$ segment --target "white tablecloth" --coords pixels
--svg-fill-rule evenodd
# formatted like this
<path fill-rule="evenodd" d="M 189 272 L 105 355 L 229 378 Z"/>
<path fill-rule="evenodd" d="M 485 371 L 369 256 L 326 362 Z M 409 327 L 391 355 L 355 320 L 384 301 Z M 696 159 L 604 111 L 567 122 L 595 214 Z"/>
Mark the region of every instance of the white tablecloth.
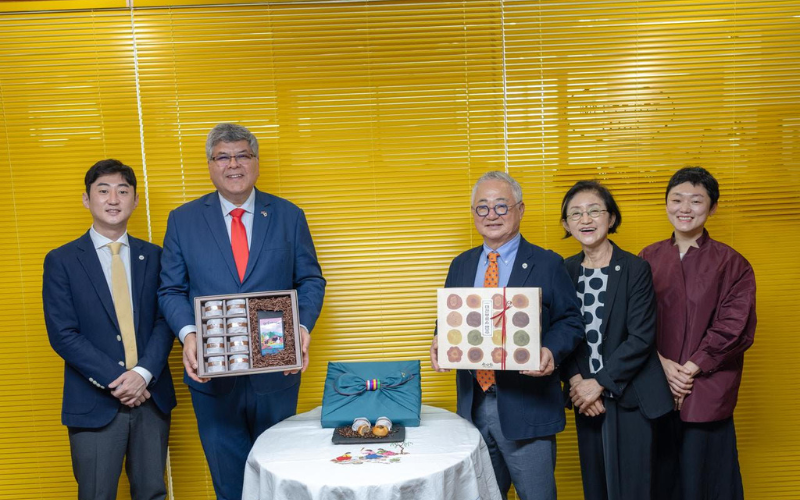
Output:
<path fill-rule="evenodd" d="M 391 444 L 335 445 L 331 442 L 333 429 L 320 426 L 320 408 L 290 418 L 269 429 L 258 438 L 248 458 L 243 489 L 243 500 L 500 500 L 500 496 L 487 448 L 477 429 L 465 420 L 453 413 L 435 407 L 423 406 L 420 427 L 406 427 L 406 439 L 402 447 Z"/>

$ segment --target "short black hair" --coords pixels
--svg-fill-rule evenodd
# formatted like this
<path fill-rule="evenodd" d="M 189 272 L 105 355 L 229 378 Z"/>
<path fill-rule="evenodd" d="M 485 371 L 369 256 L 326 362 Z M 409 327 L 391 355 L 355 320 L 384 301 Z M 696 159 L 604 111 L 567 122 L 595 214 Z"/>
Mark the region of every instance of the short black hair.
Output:
<path fill-rule="evenodd" d="M 609 190 L 598 181 L 590 180 L 582 180 L 575 183 L 567 192 L 562 200 L 561 209 L 561 220 L 567 220 L 567 210 L 570 202 L 576 195 L 582 192 L 593 192 L 601 198 L 606 207 L 609 217 L 613 217 L 614 221 L 609 228 L 608 233 L 615 233 L 617 229 L 621 224 L 621 214 L 618 206 Z M 571 232 L 565 231 L 564 239 L 571 236 Z"/>
<path fill-rule="evenodd" d="M 702 185 L 707 192 L 711 202 L 710 208 L 713 208 L 717 203 L 720 196 L 719 185 L 717 181 L 710 172 L 703 168 L 695 166 L 696 167 L 686 167 L 679 170 L 672 176 L 667 186 L 665 194 L 665 202 L 666 202 L 670 191 L 675 187 L 686 182 L 690 182 L 693 186 Z"/>
<path fill-rule="evenodd" d="M 119 173 L 128 184 L 132 186 L 134 194 L 136 193 L 137 182 L 135 174 L 132 168 L 115 159 L 106 159 L 97 162 L 88 170 L 85 176 L 85 183 L 86 193 L 90 196 L 91 185 L 100 177 L 106 175 L 111 175 Z"/>

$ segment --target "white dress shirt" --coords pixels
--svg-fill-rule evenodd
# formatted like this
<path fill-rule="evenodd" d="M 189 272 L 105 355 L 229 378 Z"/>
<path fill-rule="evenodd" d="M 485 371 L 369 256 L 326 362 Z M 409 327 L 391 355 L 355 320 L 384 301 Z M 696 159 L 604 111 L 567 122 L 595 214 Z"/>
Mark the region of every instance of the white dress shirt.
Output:
<path fill-rule="evenodd" d="M 251 239 L 254 215 L 255 197 L 255 190 L 254 188 L 246 201 L 240 206 L 235 205 L 226 199 L 221 195 L 219 195 L 222 212 L 226 225 L 229 241 L 231 237 L 231 227 L 233 218 L 230 214 L 230 212 L 237 208 L 242 208 L 246 212 L 242 215 L 241 219 L 246 231 L 248 246 L 248 250 L 251 245 Z"/>
<path fill-rule="evenodd" d="M 112 256 L 111 249 L 107 245 L 114 241 L 97 232 L 92 225 L 90 231 L 90 235 L 103 271 L 108 286 L 113 296 L 111 267 L 112 263 Z M 120 250 L 120 256 L 124 265 L 131 303 L 131 311 L 135 310 L 132 299 L 133 295 L 130 259 L 130 249 L 127 231 L 117 241 L 122 243 Z M 150 371 L 140 366 L 136 366 L 130 369 L 141 375 L 148 386 L 153 377 Z"/>

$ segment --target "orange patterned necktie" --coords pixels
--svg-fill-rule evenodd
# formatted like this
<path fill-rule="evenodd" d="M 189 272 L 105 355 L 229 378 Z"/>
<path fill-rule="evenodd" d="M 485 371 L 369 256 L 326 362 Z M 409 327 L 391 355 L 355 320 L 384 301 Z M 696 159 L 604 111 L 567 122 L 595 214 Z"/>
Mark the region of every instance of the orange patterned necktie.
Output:
<path fill-rule="evenodd" d="M 492 252 L 488 254 L 489 264 L 484 277 L 484 288 L 494 288 L 498 287 L 499 281 L 499 273 L 497 259 L 499 255 L 497 252 Z M 491 386 L 495 384 L 495 372 L 492 370 L 476 370 L 476 379 L 485 393 Z"/>

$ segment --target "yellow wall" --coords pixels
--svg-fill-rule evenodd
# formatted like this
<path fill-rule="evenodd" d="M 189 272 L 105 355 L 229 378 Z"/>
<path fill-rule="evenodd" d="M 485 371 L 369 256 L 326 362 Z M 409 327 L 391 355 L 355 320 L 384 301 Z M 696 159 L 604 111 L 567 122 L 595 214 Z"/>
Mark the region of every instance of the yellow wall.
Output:
<path fill-rule="evenodd" d="M 111 3 L 72 2 L 83 11 L 42 11 L 64 7 L 58 2 L 10 2 L 0 15 L 0 303 L 4 316 L 0 330 L 0 499 L 47 499 L 75 497 L 65 429 L 59 424 L 62 363 L 48 345 L 41 312 L 41 264 L 46 251 L 81 235 L 91 222 L 80 202 L 83 173 L 96 160 L 113 156 L 133 166 L 139 176 L 141 201 L 129 227 L 132 234 L 161 243 L 169 210 L 210 190 L 203 151 L 205 133 L 218 121 L 246 124 L 261 140 L 262 174 L 258 187 L 292 200 L 306 210 L 328 286 L 324 312 L 314 332 L 311 367 L 302 384 L 299 412 L 319 405 L 327 360 L 422 359 L 424 403 L 454 409 L 453 375 L 430 372 L 427 355 L 435 312 L 433 300 L 453 256 L 479 242 L 468 213 L 471 183 L 487 169 L 505 169 L 522 183 L 527 209 L 521 230 L 528 240 L 570 256 L 579 249 L 573 240 L 563 240 L 557 214 L 562 193 L 577 179 L 599 178 L 615 192 L 625 220 L 614 241 L 632 252 L 671 233 L 663 208 L 663 189 L 672 171 L 688 164 L 704 165 L 719 178 L 722 189 L 720 208 L 708 227 L 714 237 L 735 247 L 751 261 L 757 274 L 759 329 L 748 356 L 736 421 L 745 488 L 749 499 L 797 498 L 800 431 L 794 426 L 798 383 L 791 370 L 800 348 L 790 312 L 800 277 L 795 216 L 800 209 L 800 143 L 799 16 L 793 0 L 698 4 L 694 1 L 616 1 L 612 2 L 454 1 L 320 2 L 160 8 L 138 2 L 132 11 Z M 179 396 L 170 442 L 171 493 L 177 498 L 213 498 L 176 347 L 171 363 Z M 559 435 L 558 487 L 561 499 L 582 497 L 574 429 Z"/>

